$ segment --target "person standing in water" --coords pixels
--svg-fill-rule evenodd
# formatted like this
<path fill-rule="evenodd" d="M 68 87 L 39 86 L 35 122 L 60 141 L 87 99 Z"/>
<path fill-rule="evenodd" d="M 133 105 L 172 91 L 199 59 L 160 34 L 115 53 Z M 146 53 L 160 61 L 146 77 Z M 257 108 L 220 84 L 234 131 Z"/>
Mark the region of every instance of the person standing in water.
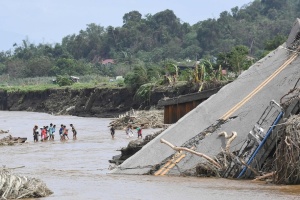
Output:
<path fill-rule="evenodd" d="M 47 128 L 45 125 L 41 131 L 42 142 L 43 141 L 44 141 L 48 139 L 47 134 Z"/>
<path fill-rule="evenodd" d="M 134 136 L 133 135 L 132 129 L 132 125 L 130 123 L 126 128 L 126 132 L 127 138 Z"/>
<path fill-rule="evenodd" d="M 38 131 L 38 127 L 36 124 L 33 129 L 33 132 L 34 142 L 38 142 L 38 138 L 39 132 Z"/>
<path fill-rule="evenodd" d="M 63 140 L 63 135 L 64 125 L 62 123 L 61 126 L 59 130 L 60 140 Z"/>
<path fill-rule="evenodd" d="M 111 133 L 112 139 L 114 139 L 115 131 L 114 125 L 111 125 L 110 131 Z"/>
<path fill-rule="evenodd" d="M 50 123 L 50 127 L 48 128 L 49 136 L 50 140 L 54 140 L 54 130 L 53 125 L 54 124 Z"/>
<path fill-rule="evenodd" d="M 42 134 L 43 128 L 40 128 L 40 135 L 38 136 L 41 136 L 41 141 L 43 141 L 43 137 Z"/>
<path fill-rule="evenodd" d="M 77 139 L 76 135 L 77 137 L 77 132 L 73 124 L 70 124 L 71 129 L 72 127 L 73 139 L 76 140 Z"/>
<path fill-rule="evenodd" d="M 138 138 L 141 138 L 142 140 L 142 129 L 144 126 L 144 124 L 141 124 L 141 127 L 137 127 L 137 130 Z"/>
<path fill-rule="evenodd" d="M 53 125 L 52 130 L 53 128 L 53 140 L 54 138 L 54 134 L 56 130 L 56 125 Z"/>
<path fill-rule="evenodd" d="M 68 130 L 64 124 L 64 126 L 63 129 L 64 127 L 63 132 L 63 140 L 67 139 L 66 138 L 66 136 L 68 140 L 69 139 L 68 134 Z"/>

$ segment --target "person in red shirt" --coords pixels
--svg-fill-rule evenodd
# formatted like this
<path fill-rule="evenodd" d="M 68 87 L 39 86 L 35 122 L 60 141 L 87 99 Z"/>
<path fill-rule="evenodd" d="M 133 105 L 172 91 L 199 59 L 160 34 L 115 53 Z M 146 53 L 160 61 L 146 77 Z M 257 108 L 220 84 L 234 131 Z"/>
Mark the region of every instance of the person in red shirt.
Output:
<path fill-rule="evenodd" d="M 47 129 L 48 128 L 44 127 L 41 132 L 41 135 L 42 139 L 40 140 L 44 141 L 47 140 Z"/>
<path fill-rule="evenodd" d="M 67 137 L 69 140 L 68 134 L 68 130 L 64 124 L 63 137 L 65 141 L 65 137 Z"/>
<path fill-rule="evenodd" d="M 141 138 L 142 140 L 142 129 L 144 126 L 144 124 L 142 124 L 140 125 L 142 126 L 137 128 L 138 138 Z"/>

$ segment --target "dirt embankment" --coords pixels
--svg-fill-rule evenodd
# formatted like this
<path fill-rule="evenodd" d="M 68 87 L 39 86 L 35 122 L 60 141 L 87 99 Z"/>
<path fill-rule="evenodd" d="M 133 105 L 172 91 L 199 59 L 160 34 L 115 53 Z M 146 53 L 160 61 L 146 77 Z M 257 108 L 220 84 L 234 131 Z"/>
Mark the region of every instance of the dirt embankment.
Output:
<path fill-rule="evenodd" d="M 134 97 L 135 93 L 126 88 L 102 88 L 72 89 L 67 88 L 63 89 L 51 89 L 43 91 L 6 93 L 6 91 L 0 91 L 0 110 L 19 111 L 26 111 L 43 112 L 53 114 L 67 114 L 76 116 L 91 117 L 115 117 L 131 109 L 147 109 L 152 106 L 156 106 L 158 101 L 163 98 L 169 97 L 169 98 L 190 93 L 197 90 L 186 85 L 181 85 L 177 86 L 158 88 L 155 90 L 151 91 L 149 99 L 138 99 Z"/>

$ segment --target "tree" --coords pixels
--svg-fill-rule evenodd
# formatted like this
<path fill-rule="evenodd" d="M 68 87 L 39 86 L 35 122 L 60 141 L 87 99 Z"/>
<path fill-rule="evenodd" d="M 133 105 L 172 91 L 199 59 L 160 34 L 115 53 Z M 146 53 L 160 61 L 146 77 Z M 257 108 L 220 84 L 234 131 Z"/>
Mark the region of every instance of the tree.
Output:
<path fill-rule="evenodd" d="M 201 48 L 205 50 L 201 56 L 206 53 L 209 54 L 210 54 L 209 52 L 217 48 L 219 39 L 218 41 L 216 38 L 220 38 L 219 30 L 218 26 L 218 22 L 214 19 L 209 19 L 202 22 L 201 21 L 201 25 L 197 31 L 197 39 Z"/>
<path fill-rule="evenodd" d="M 139 23 L 141 20 L 142 15 L 137 11 L 132 11 L 128 13 L 126 13 L 123 17 L 123 24 L 125 25 L 129 25 L 133 23 Z"/>
<path fill-rule="evenodd" d="M 139 65 L 135 66 L 134 65 L 133 71 L 126 74 L 124 81 L 125 85 L 130 88 L 134 90 L 138 89 L 140 86 L 148 82 L 147 72 L 145 68 L 143 66 Z"/>
<path fill-rule="evenodd" d="M 22 78 L 26 77 L 25 72 L 26 67 L 26 63 L 23 60 L 19 59 L 14 59 L 12 60 L 11 60 L 6 63 L 7 71 L 7 72 L 11 78 Z"/>
<path fill-rule="evenodd" d="M 250 66 L 247 61 L 247 56 L 249 52 L 249 51 L 248 47 L 241 45 L 237 45 L 239 46 L 236 46 L 227 54 L 228 60 L 229 65 L 232 67 L 233 71 L 240 75 L 242 69 L 246 70 Z"/>
<path fill-rule="evenodd" d="M 196 82 L 204 82 L 210 80 L 211 77 L 210 76 L 213 71 L 213 67 L 211 62 L 209 60 L 205 59 L 201 59 L 199 63 L 199 64 L 196 65 L 195 70 L 195 74 Z"/>
<path fill-rule="evenodd" d="M 55 75 L 69 75 L 74 74 L 75 70 L 74 71 L 74 67 L 76 64 L 74 59 L 61 58 L 56 61 L 56 67 L 58 68 L 54 69 L 57 71 L 54 71 Z"/>
<path fill-rule="evenodd" d="M 197 57 L 199 57 L 200 53 L 201 55 L 202 50 L 199 46 L 195 45 L 190 45 L 192 46 L 188 46 L 187 48 L 181 50 L 180 54 L 181 56 L 179 57 L 186 59 L 186 58 L 189 59 L 193 60 L 194 59 Z"/>
<path fill-rule="evenodd" d="M 265 49 L 270 51 L 275 49 L 282 44 L 287 40 L 287 37 L 282 35 L 278 35 L 276 36 L 272 39 L 271 40 L 267 40 L 265 43 Z"/>
<path fill-rule="evenodd" d="M 52 62 L 51 61 L 48 57 L 42 56 L 41 57 L 37 57 L 29 60 L 27 64 L 27 66 L 25 70 L 25 76 L 28 77 L 39 77 L 48 76 L 50 75 L 50 71 L 52 66 Z"/>
<path fill-rule="evenodd" d="M 267 10 L 272 8 L 279 9 L 286 6 L 287 2 L 288 1 L 276 0 L 262 0 L 261 2 L 264 6 L 265 4 L 265 8 L 266 12 Z"/>
<path fill-rule="evenodd" d="M 147 76 L 148 80 L 152 81 L 150 82 L 155 81 L 161 78 L 161 74 L 163 73 L 162 70 L 162 68 L 157 66 L 152 65 L 152 66 L 147 67 Z"/>
<path fill-rule="evenodd" d="M 129 66 L 130 71 L 132 68 L 133 63 L 134 65 L 135 59 L 136 58 L 134 58 L 132 53 L 129 51 L 122 51 L 121 54 L 119 61 L 120 62 L 122 62 Z"/>
<path fill-rule="evenodd" d="M 0 75 L 5 74 L 7 70 L 6 65 L 5 65 L 1 63 L 0 64 Z"/>

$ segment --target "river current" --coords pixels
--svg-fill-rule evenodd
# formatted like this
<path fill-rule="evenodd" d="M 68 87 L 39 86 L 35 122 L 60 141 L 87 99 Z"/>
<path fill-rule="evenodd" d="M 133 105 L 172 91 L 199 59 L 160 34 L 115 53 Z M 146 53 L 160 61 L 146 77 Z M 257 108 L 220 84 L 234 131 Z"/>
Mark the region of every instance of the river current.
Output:
<path fill-rule="evenodd" d="M 217 178 L 178 177 L 160 176 L 138 175 L 120 175 L 110 174 L 109 165 L 108 160 L 119 153 L 118 149 L 127 146 L 129 141 L 136 138 L 136 133 L 134 138 L 127 139 L 124 130 L 117 130 L 114 141 L 111 138 L 108 125 L 112 119 L 96 118 L 87 118 L 71 116 L 55 116 L 43 113 L 0 111 L 0 129 L 5 130 L 9 130 L 11 135 L 15 137 L 28 137 L 26 143 L 12 146 L 0 146 L 1 155 L 0 158 L 0 163 L 9 168 L 17 168 L 12 171 L 16 174 L 39 178 L 54 192 L 50 197 L 41 198 L 44 200 L 83 200 L 104 199 L 141 200 L 162 199 L 166 200 L 201 199 L 211 200 L 218 199 L 241 199 L 245 200 L 256 199 L 300 199 L 300 186 L 278 186 L 261 182 L 257 182 L 241 180 L 232 180 Z M 56 124 L 57 128 L 54 141 L 41 142 L 33 143 L 32 129 L 34 125 L 43 126 L 51 123 Z M 72 122 L 78 131 L 77 140 L 72 140 L 72 134 L 69 130 L 70 141 L 62 142 L 58 139 L 58 130 L 61 123 L 69 126 Z M 156 131 L 147 129 L 143 131 L 143 135 Z M 1 134 L 0 137 L 7 136 L 7 134 Z"/>

